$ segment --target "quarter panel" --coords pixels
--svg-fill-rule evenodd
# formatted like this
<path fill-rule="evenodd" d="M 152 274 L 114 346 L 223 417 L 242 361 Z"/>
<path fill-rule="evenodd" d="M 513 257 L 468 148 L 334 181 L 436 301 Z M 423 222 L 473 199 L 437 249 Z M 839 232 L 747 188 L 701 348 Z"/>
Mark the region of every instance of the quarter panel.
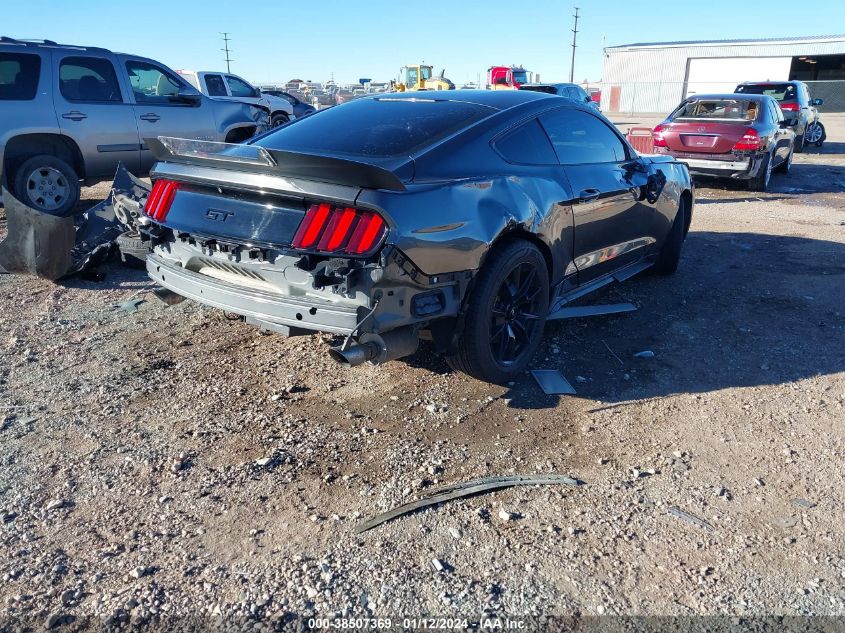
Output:
<path fill-rule="evenodd" d="M 428 275 L 478 269 L 493 243 L 509 231 L 520 229 L 534 234 L 550 248 L 553 261 L 553 281 L 559 280 L 572 258 L 572 213 L 568 202 L 572 196 L 561 181 L 550 173 L 533 176 L 501 176 L 485 179 L 468 179 L 457 182 L 410 186 L 406 192 L 393 192 L 363 190 L 356 205 L 378 209 L 386 216 L 391 227 L 388 242 L 395 245 Z"/>

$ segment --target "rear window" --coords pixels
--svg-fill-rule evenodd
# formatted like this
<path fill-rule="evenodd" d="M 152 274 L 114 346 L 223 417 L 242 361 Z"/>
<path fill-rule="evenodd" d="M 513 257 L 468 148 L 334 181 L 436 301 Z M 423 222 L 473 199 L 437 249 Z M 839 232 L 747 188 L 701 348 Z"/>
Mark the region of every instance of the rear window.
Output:
<path fill-rule="evenodd" d="M 779 101 L 792 101 L 797 99 L 797 94 L 794 84 L 759 84 L 741 85 L 736 88 L 735 93 L 766 95 L 770 96 Z"/>
<path fill-rule="evenodd" d="M 552 94 L 557 94 L 557 89 L 555 86 L 545 85 L 523 86 L 520 86 L 520 90 L 539 92 L 543 93 Z"/>
<path fill-rule="evenodd" d="M 495 109 L 475 104 L 427 99 L 397 99 L 383 98 L 354 101 L 322 111 L 316 116 L 299 119 L 261 138 L 256 144 L 272 149 L 310 153 L 323 153 L 362 156 L 388 157 L 412 154 L 494 113 Z"/>
<path fill-rule="evenodd" d="M 739 99 L 696 99 L 684 103 L 671 115 L 670 119 L 712 119 L 746 121 L 751 121 L 757 118 L 759 104 L 755 101 Z"/>
<path fill-rule="evenodd" d="M 36 96 L 41 64 L 39 55 L 11 53 L 0 53 L 0 100 L 32 100 Z"/>

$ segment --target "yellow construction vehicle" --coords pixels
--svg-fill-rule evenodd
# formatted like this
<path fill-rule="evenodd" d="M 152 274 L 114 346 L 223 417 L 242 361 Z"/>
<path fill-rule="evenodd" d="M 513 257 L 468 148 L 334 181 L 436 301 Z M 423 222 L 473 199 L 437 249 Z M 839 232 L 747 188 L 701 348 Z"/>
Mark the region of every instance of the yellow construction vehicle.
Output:
<path fill-rule="evenodd" d="M 401 92 L 423 90 L 455 90 L 455 84 L 444 77 L 445 69 L 441 71 L 440 76 L 433 76 L 433 67 L 429 65 L 420 64 L 422 65 L 409 65 L 403 66 L 400 70 L 399 80 L 396 85 L 396 89 Z"/>

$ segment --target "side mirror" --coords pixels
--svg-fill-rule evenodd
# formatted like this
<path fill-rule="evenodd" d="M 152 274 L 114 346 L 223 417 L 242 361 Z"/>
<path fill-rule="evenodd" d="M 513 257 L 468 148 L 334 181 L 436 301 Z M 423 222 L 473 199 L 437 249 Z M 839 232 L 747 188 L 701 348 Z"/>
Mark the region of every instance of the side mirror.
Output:
<path fill-rule="evenodd" d="M 810 105 L 815 106 L 822 106 L 824 102 L 823 99 L 817 98 L 810 101 Z"/>
<path fill-rule="evenodd" d="M 186 104 L 195 105 L 199 104 L 201 100 L 201 94 L 193 88 L 183 87 L 178 90 L 178 91 L 174 97 L 175 100 Z"/>

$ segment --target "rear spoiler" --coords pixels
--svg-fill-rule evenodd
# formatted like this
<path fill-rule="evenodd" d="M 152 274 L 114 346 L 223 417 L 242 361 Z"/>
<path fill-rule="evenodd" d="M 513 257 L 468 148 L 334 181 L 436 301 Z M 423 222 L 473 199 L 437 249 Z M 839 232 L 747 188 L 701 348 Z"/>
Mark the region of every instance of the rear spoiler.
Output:
<path fill-rule="evenodd" d="M 350 159 L 271 149 L 249 144 L 237 144 L 159 136 L 143 140 L 157 159 L 162 162 L 211 167 L 224 167 L 231 170 L 270 174 L 356 187 L 397 191 L 405 191 L 405 186 L 395 173 L 383 167 Z"/>

